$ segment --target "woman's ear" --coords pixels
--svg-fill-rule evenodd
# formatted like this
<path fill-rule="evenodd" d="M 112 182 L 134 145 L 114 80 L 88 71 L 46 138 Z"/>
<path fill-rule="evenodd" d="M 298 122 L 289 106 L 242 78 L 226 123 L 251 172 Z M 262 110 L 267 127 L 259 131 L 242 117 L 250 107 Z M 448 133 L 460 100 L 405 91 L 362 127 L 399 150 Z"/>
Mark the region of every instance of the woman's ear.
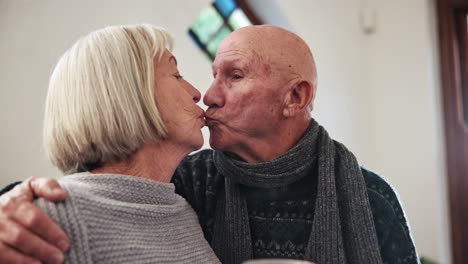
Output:
<path fill-rule="evenodd" d="M 285 96 L 283 114 L 286 117 L 292 117 L 298 114 L 301 114 L 306 111 L 309 111 L 309 105 L 314 97 L 314 88 L 311 82 L 304 80 L 300 80 L 302 81 L 295 82 L 290 88 Z"/>

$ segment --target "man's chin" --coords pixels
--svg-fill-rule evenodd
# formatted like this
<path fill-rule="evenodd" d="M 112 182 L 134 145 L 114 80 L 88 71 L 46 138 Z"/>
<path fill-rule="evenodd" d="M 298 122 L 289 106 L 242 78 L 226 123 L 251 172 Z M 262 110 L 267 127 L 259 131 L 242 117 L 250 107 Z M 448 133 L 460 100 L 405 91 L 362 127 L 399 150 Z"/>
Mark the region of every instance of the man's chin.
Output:
<path fill-rule="evenodd" d="M 215 150 L 224 150 L 224 146 L 225 147 L 221 139 L 220 135 L 217 133 L 213 131 L 210 133 L 210 137 L 209 142 L 211 148 Z"/>
<path fill-rule="evenodd" d="M 210 137 L 210 142 L 209 143 L 211 148 L 215 150 L 223 150 L 219 148 L 221 147 L 220 146 L 218 142 L 214 140 L 213 139 L 212 141 Z"/>
<path fill-rule="evenodd" d="M 232 136 L 229 132 L 225 130 L 222 130 L 217 126 L 213 127 L 210 127 L 210 132 L 209 143 L 211 148 L 215 150 L 224 151 L 230 151 L 232 146 L 232 143 L 236 138 Z"/>

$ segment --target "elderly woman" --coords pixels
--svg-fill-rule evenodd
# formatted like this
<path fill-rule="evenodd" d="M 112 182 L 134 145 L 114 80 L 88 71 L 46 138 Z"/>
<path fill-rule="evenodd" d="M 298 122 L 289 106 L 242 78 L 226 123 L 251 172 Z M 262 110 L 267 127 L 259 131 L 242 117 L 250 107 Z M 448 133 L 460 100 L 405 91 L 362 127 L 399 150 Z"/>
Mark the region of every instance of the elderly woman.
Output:
<path fill-rule="evenodd" d="M 179 163 L 186 155 L 202 146 L 203 140 L 201 129 L 204 125 L 204 111 L 196 105 L 200 98 L 200 93 L 180 75 L 175 57 L 171 54 L 172 38 L 162 29 L 149 25 L 107 27 L 92 33 L 81 39 L 62 56 L 52 74 L 47 98 L 44 127 L 45 148 L 53 164 L 68 176 L 58 180 L 70 195 L 63 203 L 53 203 L 40 198 L 35 203 L 62 226 L 70 237 L 71 247 L 65 257 L 65 263 L 220 263 L 204 238 L 195 213 L 186 201 L 174 192 L 174 185 L 169 183 Z"/>

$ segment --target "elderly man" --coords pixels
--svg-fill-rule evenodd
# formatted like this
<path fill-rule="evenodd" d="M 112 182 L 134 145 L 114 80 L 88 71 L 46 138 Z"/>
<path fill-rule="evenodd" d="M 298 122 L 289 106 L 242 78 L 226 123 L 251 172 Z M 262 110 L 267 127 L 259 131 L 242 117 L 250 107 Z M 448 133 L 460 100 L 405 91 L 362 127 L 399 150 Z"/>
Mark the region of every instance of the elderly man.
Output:
<path fill-rule="evenodd" d="M 310 113 L 316 93 L 316 69 L 311 51 L 303 40 L 291 32 L 273 25 L 245 27 L 234 32 L 220 44 L 213 66 L 214 81 L 204 97 L 204 102 L 208 107 L 206 118 L 210 133 L 210 144 L 214 150 L 204 150 L 188 157 L 180 164 L 173 179 L 177 192 L 188 200 L 197 213 L 206 238 L 223 263 L 239 263 L 250 258 L 278 258 L 307 259 L 321 264 L 352 263 L 418 263 L 416 252 L 403 210 L 392 187 L 378 175 L 358 165 L 355 157 L 344 145 L 331 139 L 325 129 L 312 119 Z M 65 195 L 53 180 L 33 179 L 25 182 L 3 197 L 0 220 L 0 261 L 14 258 L 31 260 L 27 255 L 44 260 L 66 248 L 68 241 L 64 233 L 30 203 L 34 194 L 53 200 L 65 199 Z"/>

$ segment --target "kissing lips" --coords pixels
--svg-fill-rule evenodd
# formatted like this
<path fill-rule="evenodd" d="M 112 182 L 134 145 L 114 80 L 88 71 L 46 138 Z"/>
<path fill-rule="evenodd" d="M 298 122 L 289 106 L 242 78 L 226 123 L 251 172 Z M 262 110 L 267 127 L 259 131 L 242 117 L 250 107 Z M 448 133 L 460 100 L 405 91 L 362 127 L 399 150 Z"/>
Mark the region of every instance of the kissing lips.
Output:
<path fill-rule="evenodd" d="M 199 116 L 199 117 L 202 122 L 202 127 L 206 125 L 205 117 L 205 113 L 203 110 L 200 115 Z"/>
<path fill-rule="evenodd" d="M 206 125 L 209 127 L 213 126 L 217 123 L 219 122 L 217 120 L 210 117 L 206 115 L 205 117 L 206 121 Z"/>

